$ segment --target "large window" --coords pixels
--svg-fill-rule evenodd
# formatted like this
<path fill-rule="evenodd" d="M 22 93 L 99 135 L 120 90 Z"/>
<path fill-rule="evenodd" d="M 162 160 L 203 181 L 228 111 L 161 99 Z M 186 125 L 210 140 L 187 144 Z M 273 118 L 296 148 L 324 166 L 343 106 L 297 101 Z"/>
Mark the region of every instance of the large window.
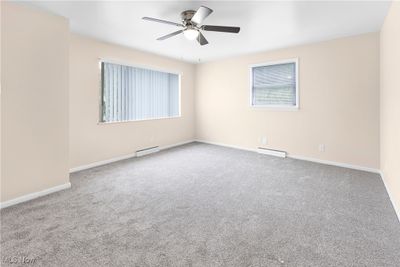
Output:
<path fill-rule="evenodd" d="M 298 67 L 297 59 L 292 59 L 283 61 L 260 64 L 251 66 L 251 105 L 257 107 L 298 108 L 299 104 L 297 75 L 298 73 L 297 69 Z"/>
<path fill-rule="evenodd" d="M 123 65 L 106 62 L 101 62 L 102 90 L 101 113 L 100 120 L 103 122 L 113 122 L 130 121 L 151 119 L 168 118 L 180 116 L 180 76 L 177 74 Z"/>

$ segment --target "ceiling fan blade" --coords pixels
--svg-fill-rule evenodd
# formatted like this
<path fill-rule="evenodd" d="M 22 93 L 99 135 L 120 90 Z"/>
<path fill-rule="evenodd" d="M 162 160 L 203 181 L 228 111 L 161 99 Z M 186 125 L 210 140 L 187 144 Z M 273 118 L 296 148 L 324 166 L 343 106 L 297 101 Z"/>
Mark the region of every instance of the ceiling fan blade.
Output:
<path fill-rule="evenodd" d="M 210 25 L 204 25 L 200 28 L 206 31 L 226 32 L 229 33 L 238 33 L 240 31 L 240 27 L 221 26 Z"/>
<path fill-rule="evenodd" d="M 200 31 L 199 34 L 197 38 L 197 40 L 202 46 L 208 44 L 208 42 L 204 36 Z"/>
<path fill-rule="evenodd" d="M 183 27 L 183 25 L 178 23 L 168 21 L 154 18 L 148 17 L 144 17 L 141 19 L 145 20 L 161 23 L 177 26 Z"/>
<path fill-rule="evenodd" d="M 179 34 L 183 32 L 183 30 L 179 30 L 179 31 L 174 32 L 164 36 L 157 38 L 157 40 L 164 40 Z"/>
<path fill-rule="evenodd" d="M 191 20 L 193 22 L 197 24 L 201 24 L 205 18 L 209 16 L 213 11 L 213 10 L 207 7 L 203 6 L 201 6 L 196 12 L 193 16 Z"/>

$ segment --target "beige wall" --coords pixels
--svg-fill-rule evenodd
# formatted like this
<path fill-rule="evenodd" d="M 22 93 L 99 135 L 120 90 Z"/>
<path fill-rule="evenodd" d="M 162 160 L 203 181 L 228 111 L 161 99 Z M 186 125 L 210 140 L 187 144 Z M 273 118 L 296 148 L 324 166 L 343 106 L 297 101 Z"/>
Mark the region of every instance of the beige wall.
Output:
<path fill-rule="evenodd" d="M 72 34 L 70 40 L 70 167 L 72 168 L 133 153 L 137 150 L 156 145 L 162 146 L 169 145 L 194 139 L 194 65 L 156 55 L 102 42 Z M 178 118 L 108 124 L 98 124 L 99 116 L 100 75 L 99 58 L 104 58 L 161 69 L 172 70 L 182 73 L 181 80 L 181 109 L 182 117 Z"/>
<path fill-rule="evenodd" d="M 1 78 L 2 89 L 1 104 L 1 141 L 2 145 L 1 156 L 1 202 L 27 194 L 43 190 L 69 182 L 68 167 L 68 40 L 69 32 L 67 20 L 63 18 L 15 4 L 2 2 L 1 27 L 1 47 L 2 51 L 1 64 L 2 73 Z"/>
<path fill-rule="evenodd" d="M 260 137 L 265 135 L 269 141 L 267 147 L 286 151 L 291 154 L 379 169 L 379 33 L 372 33 L 363 35 L 268 52 L 259 53 L 198 65 L 196 75 L 196 129 L 197 139 L 250 148 L 261 146 Z M 250 108 L 249 103 L 250 91 L 249 65 L 259 63 L 297 57 L 299 61 L 299 75 L 300 107 L 299 111 L 279 111 L 260 108 Z M 325 144 L 327 150 L 322 153 L 318 149 L 319 144 Z"/>
<path fill-rule="evenodd" d="M 393 204 L 397 207 L 397 212 L 400 219 L 400 106 L 399 102 L 400 98 L 400 2 L 393 2 L 382 28 L 380 37 L 381 43 L 381 68 L 380 72 L 381 76 L 381 101 L 380 118 L 381 140 L 381 168 L 384 180 L 392 199 Z"/>
<path fill-rule="evenodd" d="M 2 36 L 1 32 L 2 16 L 2 2 L 0 2 L 0 186 L 1 188 L 2 166 L 2 156 L 1 158 L 2 142 L 2 136 L 1 132 L 2 132 L 1 113 L 2 107 L 1 109 L 2 96 L 1 98 L 2 84 L 1 72 L 2 48 L 1 50 L 2 44 Z M 2 190 L 0 187 L 0 203 L 2 198 L 2 194 L 1 192 Z"/>

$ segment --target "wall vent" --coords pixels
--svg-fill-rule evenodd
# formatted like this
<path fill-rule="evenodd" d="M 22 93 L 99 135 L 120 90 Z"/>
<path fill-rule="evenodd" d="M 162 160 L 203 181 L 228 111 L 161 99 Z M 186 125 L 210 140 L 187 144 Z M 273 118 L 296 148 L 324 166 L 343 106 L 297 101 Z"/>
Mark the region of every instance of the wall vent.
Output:
<path fill-rule="evenodd" d="M 136 151 L 136 156 L 139 157 L 154 153 L 158 152 L 160 151 L 159 146 L 154 146 L 156 147 L 152 147 L 143 149 Z"/>
<path fill-rule="evenodd" d="M 257 150 L 258 153 L 263 154 L 274 156 L 280 157 L 282 158 L 286 158 L 287 154 L 285 151 L 276 150 L 272 149 L 262 148 L 263 147 L 258 147 Z"/>

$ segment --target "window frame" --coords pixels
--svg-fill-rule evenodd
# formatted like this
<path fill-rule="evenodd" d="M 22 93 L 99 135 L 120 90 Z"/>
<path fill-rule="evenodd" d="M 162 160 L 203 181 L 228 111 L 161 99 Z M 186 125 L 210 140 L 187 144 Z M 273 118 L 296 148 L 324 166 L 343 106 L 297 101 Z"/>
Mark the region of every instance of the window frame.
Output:
<path fill-rule="evenodd" d="M 250 93 L 249 104 L 251 108 L 269 109 L 274 110 L 291 111 L 295 111 L 299 110 L 300 107 L 299 102 L 299 59 L 297 58 L 291 58 L 289 59 L 277 60 L 273 61 L 269 61 L 261 63 L 253 64 L 249 66 Z M 295 63 L 296 86 L 295 90 L 296 94 L 296 105 L 294 106 L 282 105 L 254 105 L 253 102 L 253 69 L 257 67 L 268 66 L 278 65 L 282 64 L 286 64 L 287 63 Z"/>
<path fill-rule="evenodd" d="M 118 60 L 107 58 L 98 58 L 99 80 L 99 95 L 98 99 L 99 103 L 98 121 L 97 122 L 98 125 L 109 124 L 127 123 L 148 121 L 155 120 L 174 119 L 182 117 L 182 102 L 181 104 L 182 98 L 181 88 L 182 86 L 182 72 L 175 70 L 168 70 L 164 68 L 154 67 L 155 66 L 146 65 L 131 63 L 126 61 Z M 139 68 L 144 69 L 161 72 L 178 75 L 178 115 L 176 116 L 167 117 L 151 118 L 135 120 L 111 121 L 112 122 L 103 121 L 103 72 L 102 63 L 108 63 L 121 65 L 135 68 Z"/>

